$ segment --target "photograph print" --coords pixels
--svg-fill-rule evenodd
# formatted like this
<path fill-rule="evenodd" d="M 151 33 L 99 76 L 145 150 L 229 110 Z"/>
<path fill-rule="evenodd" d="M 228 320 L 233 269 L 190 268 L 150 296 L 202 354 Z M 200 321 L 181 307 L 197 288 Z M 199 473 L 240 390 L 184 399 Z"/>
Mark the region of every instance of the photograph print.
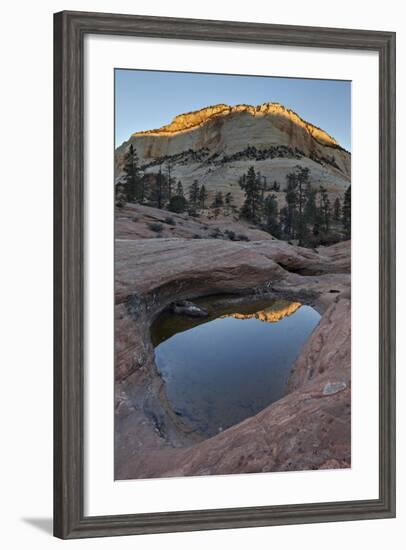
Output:
<path fill-rule="evenodd" d="M 351 468 L 351 85 L 350 81 L 115 69 L 115 148 L 114 153 L 115 271 L 115 480 L 140 479 Z"/>

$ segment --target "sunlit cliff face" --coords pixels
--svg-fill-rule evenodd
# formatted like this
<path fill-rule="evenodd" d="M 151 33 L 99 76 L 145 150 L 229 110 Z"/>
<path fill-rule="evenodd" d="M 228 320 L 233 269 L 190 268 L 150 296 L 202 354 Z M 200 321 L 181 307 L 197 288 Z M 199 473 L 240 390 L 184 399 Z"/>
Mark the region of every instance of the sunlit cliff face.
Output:
<path fill-rule="evenodd" d="M 244 314 L 246 313 L 235 313 L 223 315 L 222 318 L 229 317 L 241 320 L 250 319 L 257 319 L 264 322 L 270 323 L 274 323 L 279 321 L 286 317 L 290 316 L 294 313 L 300 308 L 302 304 L 297 302 L 289 302 L 280 300 L 268 308 L 254 313 Z"/>
<path fill-rule="evenodd" d="M 278 182 L 283 192 L 287 175 L 298 165 L 309 168 L 313 184 L 318 187 L 321 183 L 331 192 L 342 194 L 348 186 L 351 176 L 351 154 L 344 149 L 327 132 L 304 120 L 296 113 L 278 103 L 265 103 L 257 106 L 243 105 L 230 106 L 225 104 L 210 106 L 200 110 L 176 116 L 172 122 L 157 129 L 132 134 L 129 139 L 115 150 L 115 173 L 116 181 L 123 177 L 125 160 L 130 144 L 136 149 L 140 169 L 147 174 L 156 174 L 166 167 L 171 166 L 171 175 L 176 181 L 180 180 L 186 194 L 195 180 L 204 184 L 211 200 L 214 193 L 221 190 L 223 194 L 232 193 L 235 205 L 239 207 L 244 201 L 244 193 L 237 183 L 255 161 L 255 167 L 268 182 Z"/>
<path fill-rule="evenodd" d="M 247 113 L 255 117 L 260 117 L 271 115 L 282 117 L 306 130 L 315 140 L 324 145 L 335 146 L 339 146 L 336 140 L 323 130 L 304 120 L 293 111 L 278 103 L 266 103 L 256 106 L 241 104 L 235 106 L 231 106 L 224 104 L 219 104 L 188 113 L 178 115 L 173 119 L 171 123 L 157 129 L 133 133 L 133 136 L 150 135 L 170 136 L 176 134 L 200 127 L 210 121 L 236 113 Z"/>

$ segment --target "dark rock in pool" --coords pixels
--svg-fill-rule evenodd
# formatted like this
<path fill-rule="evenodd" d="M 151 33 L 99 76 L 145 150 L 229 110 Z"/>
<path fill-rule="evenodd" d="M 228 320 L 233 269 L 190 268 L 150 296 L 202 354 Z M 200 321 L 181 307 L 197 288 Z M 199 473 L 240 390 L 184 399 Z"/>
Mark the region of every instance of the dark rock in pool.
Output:
<path fill-rule="evenodd" d="M 172 304 L 172 309 L 173 313 L 183 315 L 194 317 L 208 317 L 208 311 L 204 308 L 193 303 L 189 301 L 179 301 Z"/>

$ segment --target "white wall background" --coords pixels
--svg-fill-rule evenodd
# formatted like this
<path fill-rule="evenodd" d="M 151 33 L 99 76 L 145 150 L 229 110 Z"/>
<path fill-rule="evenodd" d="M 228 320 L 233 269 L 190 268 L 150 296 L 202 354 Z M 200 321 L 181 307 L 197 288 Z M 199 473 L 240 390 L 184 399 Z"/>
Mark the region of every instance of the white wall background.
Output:
<path fill-rule="evenodd" d="M 406 147 L 405 135 L 401 130 L 406 123 L 405 114 L 406 81 L 405 64 L 406 38 L 402 3 L 396 0 L 360 2 L 344 0 L 332 4 L 321 0 L 279 2 L 236 0 L 221 2 L 213 0 L 197 3 L 184 0 L 155 0 L 132 2 L 128 0 L 77 0 L 30 2 L 23 0 L 2 7 L 0 108 L 1 172 L 0 200 L 1 276 L 0 293 L 1 330 L 1 432 L 0 539 L 3 547 L 11 550 L 19 548 L 46 549 L 63 545 L 68 548 L 129 548 L 150 549 L 160 547 L 182 549 L 211 547 L 258 548 L 269 546 L 287 548 L 338 549 L 361 546 L 372 550 L 384 547 L 400 548 L 404 545 L 406 516 L 405 475 L 406 452 L 405 433 L 406 400 L 402 398 L 406 390 L 404 320 L 398 314 L 398 494 L 398 519 L 388 520 L 235 530 L 61 542 L 51 537 L 52 493 L 52 83 L 52 13 L 65 9 L 291 24 L 375 29 L 397 31 L 398 61 L 398 203 L 400 212 L 398 225 L 399 313 L 405 303 L 405 287 L 400 282 L 406 278 L 406 264 L 402 237 L 406 231 L 406 223 L 401 208 L 406 199 L 402 168 L 402 153 Z"/>

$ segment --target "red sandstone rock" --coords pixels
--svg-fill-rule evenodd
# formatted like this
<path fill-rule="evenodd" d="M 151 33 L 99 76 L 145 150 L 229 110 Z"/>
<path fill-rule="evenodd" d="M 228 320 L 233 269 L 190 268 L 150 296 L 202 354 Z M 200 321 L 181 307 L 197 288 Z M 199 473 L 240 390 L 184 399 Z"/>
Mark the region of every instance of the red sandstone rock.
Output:
<path fill-rule="evenodd" d="M 350 415 L 351 379 L 350 374 L 351 341 L 350 334 L 350 243 L 342 243 L 314 251 L 271 240 L 243 242 L 209 239 L 119 239 L 116 243 L 116 479 L 190 475 L 197 475 L 349 467 L 351 462 Z M 163 384 L 155 369 L 149 330 L 151 321 L 170 303 L 203 295 L 228 292 L 247 293 L 253 292 L 272 292 L 277 296 L 306 297 L 322 315 L 321 321 L 302 350 L 292 369 L 286 396 L 254 416 L 205 441 L 181 428 L 172 417 L 165 404 Z"/>

